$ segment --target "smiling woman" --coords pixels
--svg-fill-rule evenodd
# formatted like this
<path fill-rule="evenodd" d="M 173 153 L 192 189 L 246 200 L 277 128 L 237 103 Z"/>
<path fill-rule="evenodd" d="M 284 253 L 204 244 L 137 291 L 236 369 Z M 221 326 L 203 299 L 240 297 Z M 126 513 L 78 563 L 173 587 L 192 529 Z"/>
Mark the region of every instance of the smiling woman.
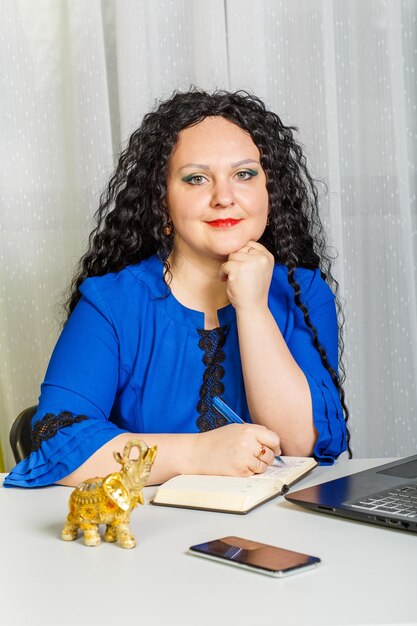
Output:
<path fill-rule="evenodd" d="M 257 241 L 265 231 L 268 215 L 269 200 L 266 185 L 266 176 L 260 162 L 260 153 L 250 136 L 235 124 L 221 117 L 210 116 L 198 123 L 181 131 L 169 161 L 166 202 L 174 234 L 173 248 L 167 260 L 173 268 L 170 288 L 177 299 L 190 308 L 205 311 L 205 328 L 218 327 L 217 310 L 231 299 L 227 289 L 231 283 L 219 282 L 219 267 L 231 254 L 240 250 L 250 241 Z M 250 164 L 253 169 L 243 167 Z M 205 303 L 201 308 L 202 297 Z"/>
<path fill-rule="evenodd" d="M 42 387 L 38 410 L 32 421 L 36 439 L 32 454 L 14 468 L 5 486 L 39 486 L 55 483 L 74 485 L 92 474 L 102 475 L 115 470 L 111 451 L 124 445 L 133 433 L 159 448 L 149 481 L 157 484 L 181 472 L 240 476 L 264 472 L 280 452 L 289 455 L 314 455 L 321 463 L 330 463 L 348 446 L 344 397 L 338 370 L 338 327 L 332 278 L 317 203 L 317 194 L 304 159 L 290 129 L 256 97 L 244 92 L 206 92 L 193 88 L 189 92 L 177 93 L 147 114 L 122 155 L 97 213 L 97 224 L 72 285 L 67 321 L 52 356 Z M 229 424 L 212 403 L 215 397 L 225 400 L 243 419 L 244 424 Z"/>
<path fill-rule="evenodd" d="M 266 176 L 260 162 L 260 153 L 250 136 L 235 124 L 221 117 L 212 116 L 195 125 L 181 131 L 170 158 L 167 185 L 167 203 L 175 234 L 173 254 L 194 259 L 195 264 L 217 266 L 219 261 L 241 248 L 250 240 L 258 240 L 265 230 L 268 213 L 268 195 L 266 187 Z"/>

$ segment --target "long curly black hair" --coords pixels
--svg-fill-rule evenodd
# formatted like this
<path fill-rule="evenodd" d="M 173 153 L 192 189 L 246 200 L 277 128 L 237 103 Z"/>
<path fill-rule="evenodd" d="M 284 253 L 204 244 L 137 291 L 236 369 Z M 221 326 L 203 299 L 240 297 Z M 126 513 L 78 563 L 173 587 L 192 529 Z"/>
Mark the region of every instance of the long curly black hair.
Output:
<path fill-rule="evenodd" d="M 331 272 L 332 257 L 328 250 L 323 226 L 320 218 L 317 186 L 307 170 L 306 161 L 301 148 L 294 138 L 295 127 L 284 125 L 278 115 L 268 110 L 259 98 L 243 90 L 232 93 L 221 89 L 210 93 L 193 86 L 186 92 L 175 91 L 170 98 L 157 104 L 155 110 L 144 116 L 141 126 L 131 135 L 127 146 L 120 156 L 116 170 L 100 200 L 100 204 L 95 217 L 97 225 L 90 234 L 87 252 L 82 257 L 70 287 L 70 296 L 65 307 L 69 316 L 80 298 L 79 286 L 86 278 L 119 271 L 130 264 L 135 264 L 156 253 L 165 265 L 166 275 L 170 275 L 168 257 L 172 249 L 173 235 L 164 233 L 164 227 L 169 221 L 165 200 L 169 159 L 181 130 L 197 123 L 209 116 L 221 116 L 248 132 L 260 152 L 261 164 L 266 174 L 269 199 L 269 223 L 260 241 L 274 256 L 276 262 L 288 267 L 288 280 L 294 292 L 294 301 L 302 311 L 306 325 L 312 332 L 315 346 L 338 391 L 346 422 L 349 416 L 343 388 L 345 372 L 341 358 L 343 351 L 343 314 L 338 296 L 338 284 Z M 302 301 L 300 286 L 295 278 L 296 267 L 318 269 L 335 294 L 339 323 L 339 375 L 330 364 L 325 349 L 320 342 L 317 330 L 310 320 L 309 311 Z M 347 447 L 351 458 L 350 435 L 347 431 Z"/>

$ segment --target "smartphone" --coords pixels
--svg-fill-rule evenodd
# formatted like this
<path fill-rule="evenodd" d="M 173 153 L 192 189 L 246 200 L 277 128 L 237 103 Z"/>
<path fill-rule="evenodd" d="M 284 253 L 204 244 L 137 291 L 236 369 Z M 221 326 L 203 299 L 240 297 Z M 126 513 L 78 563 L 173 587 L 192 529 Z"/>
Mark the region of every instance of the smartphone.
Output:
<path fill-rule="evenodd" d="M 229 536 L 189 547 L 188 553 L 194 555 L 203 557 L 259 573 L 275 577 L 283 577 L 314 568 L 321 562 L 319 558 L 273 546 L 233 536 Z"/>

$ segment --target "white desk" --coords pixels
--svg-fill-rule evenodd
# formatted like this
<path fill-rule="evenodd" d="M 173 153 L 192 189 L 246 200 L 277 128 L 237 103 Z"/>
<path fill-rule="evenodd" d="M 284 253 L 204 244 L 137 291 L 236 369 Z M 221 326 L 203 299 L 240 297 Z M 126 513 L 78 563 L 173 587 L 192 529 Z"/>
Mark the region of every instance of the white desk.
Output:
<path fill-rule="evenodd" d="M 65 543 L 59 537 L 67 512 L 67 502 L 71 490 L 64 487 L 51 487 L 37 490 L 0 489 L 0 621 L 7 626 L 100 626 L 117 624 L 207 626 L 258 626 L 270 624 L 290 625 L 417 624 L 417 535 L 308 512 L 279 498 L 244 516 L 168 508 L 145 505 L 132 513 L 132 530 L 138 541 L 137 549 L 127 550 L 103 542 L 99 547 L 87 548 L 79 541 Z M 319 556 L 323 562 L 317 569 L 284 579 L 274 579 L 184 554 L 190 545 L 227 535 L 236 535 Z M 303 487 L 367 468 L 387 461 L 341 461 L 331 468 L 318 468 L 295 487 Z M 145 496 L 148 501 L 156 489 L 146 488 Z"/>

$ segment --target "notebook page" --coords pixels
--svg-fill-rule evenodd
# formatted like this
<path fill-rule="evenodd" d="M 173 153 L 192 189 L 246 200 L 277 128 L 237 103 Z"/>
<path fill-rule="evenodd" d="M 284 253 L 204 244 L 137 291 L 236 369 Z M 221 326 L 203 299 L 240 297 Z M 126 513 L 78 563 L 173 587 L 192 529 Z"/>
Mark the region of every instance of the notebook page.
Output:
<path fill-rule="evenodd" d="M 283 484 L 289 484 L 317 465 L 316 461 L 312 458 L 300 457 L 282 457 L 285 465 L 280 464 L 278 461 L 274 461 L 272 465 L 268 467 L 264 473 L 256 475 L 260 479 L 273 479 L 278 480 Z"/>

